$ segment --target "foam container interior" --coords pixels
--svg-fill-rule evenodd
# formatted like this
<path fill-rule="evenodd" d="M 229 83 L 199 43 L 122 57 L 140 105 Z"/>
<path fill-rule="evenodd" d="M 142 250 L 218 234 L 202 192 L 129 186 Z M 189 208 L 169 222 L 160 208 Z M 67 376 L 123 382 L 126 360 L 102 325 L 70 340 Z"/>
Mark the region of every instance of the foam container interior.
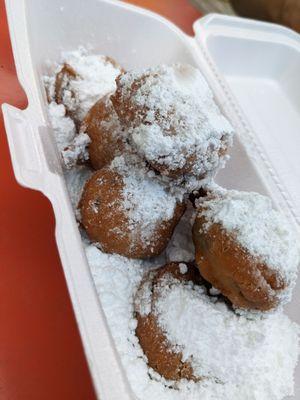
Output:
<path fill-rule="evenodd" d="M 161 63 L 186 62 L 198 67 L 204 74 L 213 90 L 217 101 L 234 126 L 237 133 L 230 161 L 216 178 L 223 187 L 257 191 L 270 196 L 276 206 L 281 208 L 295 227 L 299 230 L 300 216 L 300 169 L 299 165 L 300 133 L 300 36 L 290 30 L 275 25 L 210 14 L 194 23 L 195 37 L 189 37 L 167 20 L 148 11 L 121 2 L 110 0 L 18 0 L 6 0 L 7 11 L 14 54 L 19 79 L 28 97 L 28 108 L 22 111 L 8 105 L 3 106 L 6 127 L 15 174 L 20 184 L 41 191 L 51 200 L 56 218 L 56 238 L 71 298 L 96 391 L 101 400 L 125 400 L 134 398 L 113 343 L 90 273 L 82 246 L 80 236 L 64 181 L 58 155 L 46 110 L 47 102 L 41 76 L 49 72 L 49 63 L 59 60 L 61 51 L 77 49 L 79 45 L 92 47 L 93 52 L 113 57 L 126 69 L 151 66 Z M 287 313 L 299 323 L 300 293 L 298 282 L 293 300 L 287 307 Z M 300 399 L 300 367 L 296 372 L 296 392 L 293 399 Z"/>

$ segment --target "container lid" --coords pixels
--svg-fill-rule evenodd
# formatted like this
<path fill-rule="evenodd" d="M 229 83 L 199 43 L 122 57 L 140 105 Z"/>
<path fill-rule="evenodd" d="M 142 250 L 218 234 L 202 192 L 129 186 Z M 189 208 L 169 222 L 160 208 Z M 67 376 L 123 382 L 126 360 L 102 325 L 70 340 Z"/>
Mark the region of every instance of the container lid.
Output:
<path fill-rule="evenodd" d="M 236 133 L 245 136 L 255 147 L 261 161 L 270 178 L 267 183 L 272 192 L 271 181 L 277 187 L 284 201 L 288 206 L 295 220 L 300 224 L 300 165 L 299 161 L 300 145 L 300 83 L 299 79 L 300 61 L 300 35 L 289 29 L 272 24 L 232 17 L 226 17 L 215 14 L 211 14 L 196 22 L 194 26 L 197 44 L 199 45 L 211 71 L 219 81 L 228 96 L 232 101 L 231 105 L 243 126 L 241 126 L 242 132 Z"/>

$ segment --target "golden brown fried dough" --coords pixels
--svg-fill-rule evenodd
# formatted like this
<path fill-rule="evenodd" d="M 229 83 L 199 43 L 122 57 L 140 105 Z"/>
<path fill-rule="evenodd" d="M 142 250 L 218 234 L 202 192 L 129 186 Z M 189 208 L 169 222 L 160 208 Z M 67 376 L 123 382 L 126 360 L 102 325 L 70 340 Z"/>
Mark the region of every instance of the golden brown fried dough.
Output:
<path fill-rule="evenodd" d="M 90 162 L 95 170 L 100 169 L 108 164 L 118 155 L 124 150 L 124 142 L 125 136 L 118 119 L 118 117 L 113 107 L 111 101 L 107 98 L 99 100 L 90 110 L 84 120 L 80 130 L 85 133 L 90 137 L 91 141 L 88 148 Z"/>
<path fill-rule="evenodd" d="M 136 334 L 140 344 L 147 358 L 148 364 L 152 369 L 168 380 L 177 381 L 181 379 L 186 379 L 196 381 L 200 379 L 194 376 L 192 366 L 187 362 L 182 362 L 182 353 L 174 351 L 167 339 L 165 334 L 159 326 L 157 320 L 154 310 L 155 306 L 155 302 L 160 293 L 161 288 L 158 289 L 164 277 L 168 274 L 180 281 L 191 281 L 194 283 L 200 283 L 201 279 L 199 273 L 196 268 L 191 265 L 187 265 L 187 270 L 184 274 L 180 272 L 180 263 L 173 262 L 165 265 L 157 270 L 149 272 L 142 282 L 135 298 L 135 307 L 137 322 Z M 150 311 L 147 315 L 143 315 L 141 308 L 141 299 L 143 296 L 144 287 L 150 284 L 151 296 L 149 303 Z"/>
<path fill-rule="evenodd" d="M 201 218 L 196 218 L 193 230 L 193 236 L 196 252 L 196 261 L 200 269 L 202 276 L 221 292 L 225 296 L 230 300 L 235 307 L 256 310 L 266 311 L 275 308 L 278 304 L 277 292 L 283 290 L 286 286 L 282 278 L 265 264 L 258 259 L 250 255 L 248 251 L 238 244 L 234 237 L 227 232 L 218 224 L 213 224 L 206 233 L 202 228 L 205 221 Z"/>
<path fill-rule="evenodd" d="M 131 196 L 125 199 L 124 195 L 125 181 L 123 176 L 118 172 L 105 166 L 102 170 L 95 172 L 85 185 L 80 203 L 80 207 L 82 223 L 89 237 L 92 241 L 97 242 L 103 251 L 110 253 L 116 253 L 131 258 L 146 258 L 159 255 L 166 247 L 172 235 L 174 229 L 181 217 L 185 209 L 184 204 L 176 204 L 171 217 L 167 220 L 152 221 L 150 232 L 142 226 L 150 227 L 147 221 L 135 220 L 130 217 L 130 212 L 136 208 L 136 204 L 131 203 Z M 167 204 L 157 204 L 157 207 L 163 209 Z M 149 196 L 155 196 L 155 193 L 149 193 Z M 153 209 L 153 213 L 157 211 Z"/>
<path fill-rule="evenodd" d="M 215 187 L 208 190 L 206 197 L 196 200 L 197 214 L 193 228 L 193 237 L 196 253 L 196 261 L 203 277 L 207 280 L 232 302 L 234 308 L 264 311 L 268 311 L 288 302 L 296 279 L 300 253 L 297 243 L 297 234 L 289 222 L 282 213 L 274 208 L 269 198 L 253 192 L 243 192 Z"/>
<path fill-rule="evenodd" d="M 199 71 L 191 66 L 183 64 L 178 64 L 170 66 L 162 66 L 145 70 L 121 74 L 116 81 L 118 90 L 110 97 L 122 124 L 129 129 L 128 139 L 134 149 L 142 157 L 160 174 L 181 182 L 186 180 L 186 176 L 193 176 L 200 180 L 219 167 L 219 164 L 224 157 L 231 142 L 232 128 L 226 119 L 221 113 L 213 98 L 213 94 Z"/>

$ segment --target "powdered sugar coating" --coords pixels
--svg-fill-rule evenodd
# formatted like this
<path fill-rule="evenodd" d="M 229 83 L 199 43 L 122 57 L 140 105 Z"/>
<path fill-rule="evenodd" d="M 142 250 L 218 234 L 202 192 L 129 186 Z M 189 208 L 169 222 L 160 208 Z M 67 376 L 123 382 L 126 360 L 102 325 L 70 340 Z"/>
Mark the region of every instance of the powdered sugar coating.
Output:
<path fill-rule="evenodd" d="M 283 215 L 272 207 L 272 203 L 270 199 L 257 193 L 251 192 L 232 191 L 223 191 L 214 198 L 205 199 L 200 199 L 199 204 L 201 206 L 199 215 L 204 216 L 206 221 L 205 227 L 206 231 L 214 223 L 221 224 L 223 228 L 234 236 L 241 246 L 245 248 L 252 256 L 257 257 L 267 264 L 271 268 L 279 272 L 288 284 L 294 284 L 297 277 L 297 273 L 300 260 L 300 240 L 299 236 Z"/>
<path fill-rule="evenodd" d="M 56 143 L 64 166 L 69 169 L 76 165 L 79 160 L 84 161 L 88 159 L 87 145 L 89 144 L 90 140 L 88 136 L 83 133 L 77 134 L 75 125 L 72 119 L 66 115 L 66 110 L 64 104 L 58 104 L 53 101 L 48 105 L 48 114 L 54 133 Z"/>
<path fill-rule="evenodd" d="M 43 78 L 47 91 L 49 100 L 48 113 L 51 124 L 54 131 L 55 139 L 65 167 L 70 168 L 77 164 L 77 160 L 84 161 L 88 159 L 87 145 L 90 141 L 87 135 L 81 134 L 77 137 L 77 132 L 75 124 L 72 118 L 68 116 L 67 110 L 76 116 L 77 121 L 81 121 L 93 105 L 101 98 L 113 92 L 116 87 L 115 79 L 120 74 L 120 69 L 112 64 L 105 56 L 89 54 L 87 50 L 81 47 L 78 50 L 62 53 L 61 62 L 56 66 L 55 73 L 60 71 L 65 62 L 72 67 L 77 74 L 76 78 L 67 80 L 62 82 L 63 92 L 62 104 L 55 103 L 55 76 L 45 76 Z M 64 77 L 65 80 L 69 77 Z"/>
<path fill-rule="evenodd" d="M 111 63 L 105 56 L 92 54 L 88 54 L 87 50 L 82 47 L 75 51 L 65 52 L 62 55 L 62 62 L 71 66 L 77 74 L 76 78 L 69 81 L 67 90 L 64 90 L 63 99 L 63 103 L 66 104 L 69 110 L 76 112 L 78 120 L 82 120 L 91 107 L 101 98 L 110 93 L 113 93 L 116 87 L 115 80 L 120 73 L 120 69 Z"/>
<path fill-rule="evenodd" d="M 151 172 L 147 171 L 144 166 L 137 157 L 130 155 L 125 156 L 123 155 L 115 158 L 111 164 L 110 168 L 119 173 L 122 177 L 123 186 L 122 195 L 122 207 L 129 220 L 130 228 L 134 234 L 141 236 L 146 246 L 157 227 L 164 221 L 168 221 L 173 218 L 177 202 L 176 198 L 169 192 L 165 186 L 156 180 L 152 179 Z"/>
<path fill-rule="evenodd" d="M 182 170 L 200 178 L 206 176 L 208 172 L 214 172 L 218 169 L 220 161 L 231 143 L 233 133 L 233 129 L 229 122 L 221 112 L 214 99 L 213 94 L 202 74 L 198 69 L 186 64 L 175 64 L 171 66 L 164 65 L 144 70 L 137 70 L 126 73 L 121 76 L 118 84 L 120 88 L 123 103 L 129 102 L 130 110 L 134 110 L 134 118 L 130 121 L 131 129 L 130 134 L 132 143 L 139 154 L 146 158 L 148 162 L 166 166 L 168 171 Z"/>

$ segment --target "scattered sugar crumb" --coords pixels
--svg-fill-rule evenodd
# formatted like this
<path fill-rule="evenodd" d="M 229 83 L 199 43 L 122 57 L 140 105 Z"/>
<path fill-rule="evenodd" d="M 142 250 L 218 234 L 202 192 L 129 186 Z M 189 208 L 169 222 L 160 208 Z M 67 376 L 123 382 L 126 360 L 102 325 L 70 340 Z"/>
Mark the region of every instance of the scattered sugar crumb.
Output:
<path fill-rule="evenodd" d="M 180 273 L 184 275 L 185 273 L 186 275 L 188 268 L 187 270 L 187 265 L 183 263 L 180 263 L 179 266 Z"/>
<path fill-rule="evenodd" d="M 212 286 L 209 290 L 210 295 L 213 296 L 217 296 L 221 294 L 221 292 L 217 289 L 213 287 Z"/>

